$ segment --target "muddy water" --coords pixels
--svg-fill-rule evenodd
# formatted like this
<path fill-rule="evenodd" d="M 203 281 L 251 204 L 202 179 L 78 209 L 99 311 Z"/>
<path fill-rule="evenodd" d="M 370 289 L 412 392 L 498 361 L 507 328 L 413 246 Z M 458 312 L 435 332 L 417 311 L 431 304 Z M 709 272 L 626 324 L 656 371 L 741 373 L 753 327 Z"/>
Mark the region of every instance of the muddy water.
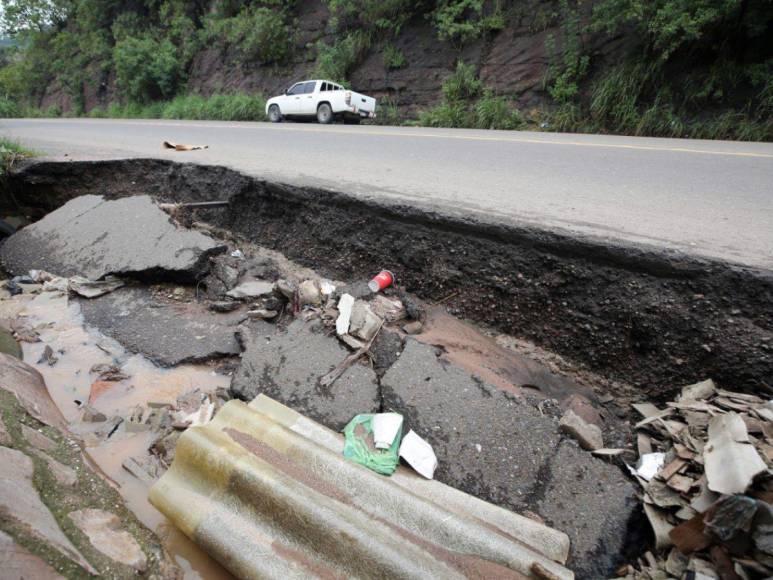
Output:
<path fill-rule="evenodd" d="M 146 456 L 153 437 L 151 432 L 131 433 L 120 430 L 104 443 L 92 434 L 101 424 L 82 423 L 80 403 L 88 401 L 92 384 L 97 377 L 90 370 L 94 364 L 118 364 L 129 379 L 109 384 L 92 402 L 92 406 L 109 417 L 116 415 L 126 417 L 137 405 L 146 406 L 148 402 L 174 403 L 179 396 L 195 388 L 207 393 L 229 385 L 228 377 L 216 374 L 206 365 L 184 365 L 171 369 L 158 368 L 142 356 L 129 354 L 116 342 L 84 326 L 78 303 L 56 293 L 46 292 L 31 298 L 27 295 L 0 302 L 0 318 L 11 319 L 37 330 L 41 342 L 22 344 L 24 360 L 42 374 L 52 398 L 70 424 L 71 431 L 82 436 L 87 445 L 85 453 L 98 470 L 118 489 L 128 506 L 140 521 L 159 535 L 169 553 L 182 570 L 186 579 L 227 579 L 233 577 L 174 527 L 147 500 L 148 486 L 121 467 L 126 459 Z M 52 366 L 40 358 L 46 346 L 50 346 L 58 360 Z"/>

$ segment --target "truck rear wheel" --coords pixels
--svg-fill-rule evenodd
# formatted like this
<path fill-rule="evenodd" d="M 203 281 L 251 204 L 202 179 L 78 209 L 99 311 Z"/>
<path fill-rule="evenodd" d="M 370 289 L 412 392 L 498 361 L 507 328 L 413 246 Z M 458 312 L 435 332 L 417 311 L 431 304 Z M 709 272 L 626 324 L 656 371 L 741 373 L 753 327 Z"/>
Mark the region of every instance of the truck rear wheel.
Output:
<path fill-rule="evenodd" d="M 317 112 L 317 121 L 321 124 L 330 124 L 334 118 L 331 106 L 327 103 L 323 103 L 318 106 Z"/>
<path fill-rule="evenodd" d="M 280 110 L 278 106 L 274 104 L 269 107 L 268 113 L 268 117 L 271 122 L 276 123 L 281 122 L 282 116 Z"/>

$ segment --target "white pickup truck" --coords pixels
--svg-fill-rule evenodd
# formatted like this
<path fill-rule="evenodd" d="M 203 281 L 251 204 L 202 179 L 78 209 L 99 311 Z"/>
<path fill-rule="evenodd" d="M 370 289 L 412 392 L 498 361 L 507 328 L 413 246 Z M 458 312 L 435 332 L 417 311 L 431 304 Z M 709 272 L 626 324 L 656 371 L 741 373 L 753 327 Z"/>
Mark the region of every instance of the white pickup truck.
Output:
<path fill-rule="evenodd" d="M 357 124 L 363 118 L 375 118 L 376 99 L 346 89 L 340 85 L 327 80 L 310 80 L 296 83 L 287 90 L 284 95 L 277 96 L 268 100 L 266 106 L 266 114 L 271 122 L 279 122 L 286 118 L 304 118 L 315 117 L 319 123 L 326 124 L 332 123 L 336 118 L 341 118 L 346 123 Z"/>

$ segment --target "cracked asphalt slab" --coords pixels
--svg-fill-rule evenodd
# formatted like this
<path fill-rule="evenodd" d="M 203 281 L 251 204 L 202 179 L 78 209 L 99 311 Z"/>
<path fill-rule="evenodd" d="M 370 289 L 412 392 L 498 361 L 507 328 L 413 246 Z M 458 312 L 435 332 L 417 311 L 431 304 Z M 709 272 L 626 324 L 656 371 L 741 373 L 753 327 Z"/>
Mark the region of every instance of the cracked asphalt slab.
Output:
<path fill-rule="evenodd" d="M 405 202 L 458 215 L 480 215 L 597 238 L 612 243 L 637 243 L 769 269 L 773 267 L 773 229 L 769 227 L 773 213 L 773 144 L 612 136 L 365 126 L 353 127 L 290 124 L 74 119 L 25 119 L 0 121 L 2 132 L 47 155 L 76 160 L 135 158 L 152 158 L 231 167 L 248 175 L 300 186 L 342 190 L 366 199 Z M 208 150 L 183 153 L 162 150 L 161 143 L 164 139 L 210 145 Z"/>
<path fill-rule="evenodd" d="M 139 276 L 151 276 L 155 278 L 195 281 L 207 273 L 209 257 L 225 251 L 225 247 L 199 232 L 177 227 L 168 215 L 148 196 L 137 196 L 114 200 L 105 200 L 102 196 L 85 195 L 71 200 L 55 211 L 11 236 L 0 248 L 0 261 L 10 273 L 21 275 L 33 269 L 50 271 L 61 276 L 83 275 L 93 280 L 98 280 L 109 274 Z"/>

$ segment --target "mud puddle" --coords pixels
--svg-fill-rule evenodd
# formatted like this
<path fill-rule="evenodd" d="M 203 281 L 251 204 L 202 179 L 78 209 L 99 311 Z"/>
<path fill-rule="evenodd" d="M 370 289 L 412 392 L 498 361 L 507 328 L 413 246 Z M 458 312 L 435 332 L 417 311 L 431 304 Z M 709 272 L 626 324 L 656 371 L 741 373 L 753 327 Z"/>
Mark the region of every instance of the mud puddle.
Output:
<path fill-rule="evenodd" d="M 152 431 L 136 433 L 121 430 L 104 440 L 96 434 L 105 422 L 87 423 L 81 420 L 83 412 L 81 405 L 89 401 L 92 407 L 107 417 L 124 417 L 138 406 L 146 406 L 150 403 L 174 403 L 178 397 L 195 389 L 207 394 L 229 386 L 229 377 L 218 374 L 207 365 L 183 365 L 170 369 L 158 368 L 142 356 L 129 354 L 116 342 L 84 326 L 78 303 L 56 293 L 47 292 L 31 297 L 25 294 L 3 302 L 0 308 L 0 318 L 21 324 L 37 333 L 41 341 L 22 343 L 24 360 L 43 375 L 51 397 L 69 423 L 70 430 L 85 441 L 85 454 L 99 471 L 120 493 L 129 508 L 143 524 L 156 533 L 188 580 L 232 578 L 222 567 L 174 527 L 147 500 L 149 485 L 128 472 L 123 466 L 126 460 L 146 457 L 155 435 Z M 91 370 L 97 364 L 117 365 L 128 378 L 120 381 L 104 382 L 92 393 L 93 384 L 100 382 Z M 44 354 L 48 346 L 57 360 L 50 365 Z"/>

